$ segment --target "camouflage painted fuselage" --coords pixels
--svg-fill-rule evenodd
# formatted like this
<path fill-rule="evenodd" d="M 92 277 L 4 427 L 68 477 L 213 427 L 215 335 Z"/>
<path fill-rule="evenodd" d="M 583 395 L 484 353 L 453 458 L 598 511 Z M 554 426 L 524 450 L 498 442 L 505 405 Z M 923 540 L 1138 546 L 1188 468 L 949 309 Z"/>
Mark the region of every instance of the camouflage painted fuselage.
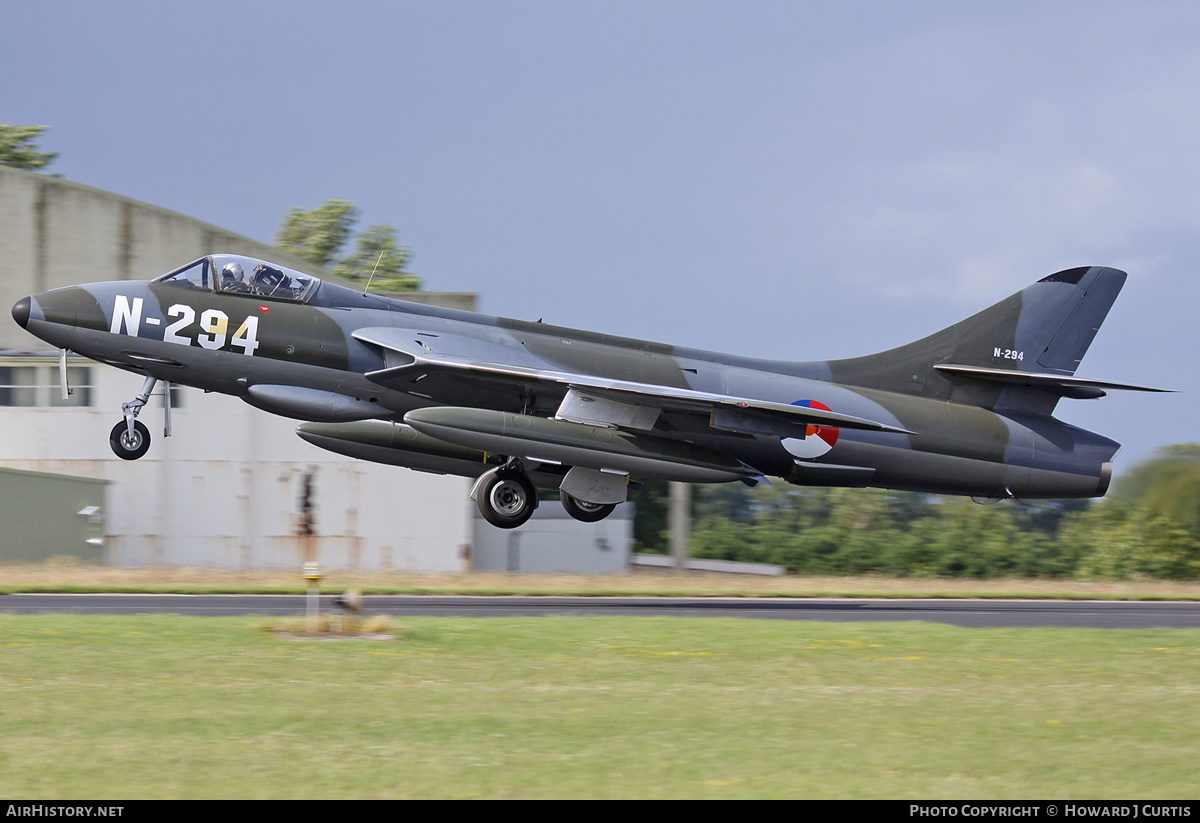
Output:
<path fill-rule="evenodd" d="M 17 303 L 12 314 L 28 331 L 57 347 L 165 381 L 241 397 L 264 410 L 314 422 L 301 430 L 352 445 L 344 452 L 426 470 L 475 475 L 485 471 L 497 451 L 476 444 L 503 444 L 503 454 L 543 463 L 540 485 L 557 471 L 543 453 L 583 454 L 594 440 L 602 451 L 628 454 L 613 470 L 677 479 L 752 480 L 767 475 L 806 485 L 872 486 L 984 497 L 1087 497 L 1105 494 L 1119 443 L 1058 421 L 1051 415 L 1060 396 L 1095 397 L 1105 388 L 1133 388 L 1071 377 L 1126 277 L 1114 269 L 1082 268 L 1056 274 L 961 323 L 893 351 L 849 360 L 798 362 L 759 360 L 435 307 L 364 294 L 311 278 L 303 297 L 232 292 L 200 281 L 105 282 L 44 292 Z M 462 440 L 419 435 L 400 422 L 413 410 L 445 407 L 506 413 L 442 419 L 437 432 L 458 426 L 481 430 Z M 574 409 L 613 403 L 617 417 L 581 417 Z M 821 410 L 845 417 L 846 425 L 829 425 Z M 694 467 L 712 464 L 711 478 Z"/>

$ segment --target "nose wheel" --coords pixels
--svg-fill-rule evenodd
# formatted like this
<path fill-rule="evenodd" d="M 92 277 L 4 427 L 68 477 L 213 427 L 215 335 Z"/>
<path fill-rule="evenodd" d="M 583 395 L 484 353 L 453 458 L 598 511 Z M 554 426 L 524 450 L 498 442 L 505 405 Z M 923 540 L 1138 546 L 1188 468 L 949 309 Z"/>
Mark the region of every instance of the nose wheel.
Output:
<path fill-rule="evenodd" d="M 141 392 L 131 401 L 122 405 L 123 420 L 115 425 L 110 434 L 110 446 L 116 456 L 126 460 L 135 460 L 145 455 L 150 446 L 151 440 L 148 428 L 136 419 L 151 395 L 157 382 L 155 377 L 146 377 Z M 170 410 L 170 384 L 166 382 L 164 436 L 171 436 Z"/>
<path fill-rule="evenodd" d="M 132 426 L 123 420 L 115 425 L 110 434 L 110 445 L 114 453 L 119 457 L 126 460 L 135 460 L 141 457 L 148 451 L 151 441 L 150 433 L 144 424 L 136 420 L 132 421 Z"/>

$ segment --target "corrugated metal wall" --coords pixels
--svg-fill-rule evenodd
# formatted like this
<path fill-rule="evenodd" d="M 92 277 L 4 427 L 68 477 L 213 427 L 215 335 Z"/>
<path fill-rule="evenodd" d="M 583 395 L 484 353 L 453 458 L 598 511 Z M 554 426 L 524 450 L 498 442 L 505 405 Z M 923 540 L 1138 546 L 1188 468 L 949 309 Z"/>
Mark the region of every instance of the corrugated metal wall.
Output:
<path fill-rule="evenodd" d="M 61 475 L 0 468 L 0 561 L 21 561 L 40 562 L 56 556 L 74 556 L 86 562 L 104 562 L 104 535 L 103 522 L 107 481 Z"/>

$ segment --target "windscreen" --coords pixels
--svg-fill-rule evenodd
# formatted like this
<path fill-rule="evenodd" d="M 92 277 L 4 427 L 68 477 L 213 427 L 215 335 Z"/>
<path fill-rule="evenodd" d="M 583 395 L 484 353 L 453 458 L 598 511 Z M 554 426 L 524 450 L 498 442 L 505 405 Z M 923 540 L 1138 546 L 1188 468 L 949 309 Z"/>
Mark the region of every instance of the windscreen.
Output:
<path fill-rule="evenodd" d="M 278 265 L 242 255 L 216 254 L 190 264 L 160 278 L 158 282 L 200 290 L 209 290 L 229 294 L 240 294 L 293 301 L 306 301 L 315 291 L 320 281 L 318 278 Z"/>

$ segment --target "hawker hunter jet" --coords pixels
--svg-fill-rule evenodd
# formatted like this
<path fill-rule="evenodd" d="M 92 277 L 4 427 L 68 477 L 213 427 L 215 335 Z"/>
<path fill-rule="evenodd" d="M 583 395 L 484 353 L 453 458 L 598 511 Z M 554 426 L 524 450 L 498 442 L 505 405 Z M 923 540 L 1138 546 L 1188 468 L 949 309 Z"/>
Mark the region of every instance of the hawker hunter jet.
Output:
<path fill-rule="evenodd" d="M 1124 271 L 1088 266 L 1058 272 L 960 323 L 897 349 L 854 359 L 801 362 L 754 359 L 460 311 L 357 292 L 272 263 L 230 254 L 212 254 L 148 282 L 108 282 L 58 289 L 23 298 L 11 310 L 17 323 L 54 347 L 69 351 L 145 376 L 144 384 L 110 434 L 114 453 L 131 461 L 147 453 L 151 436 L 137 416 L 159 380 L 234 395 L 261 409 L 303 421 L 297 434 L 317 446 L 348 456 L 430 472 L 475 478 L 471 493 L 486 520 L 504 529 L 523 525 L 538 504 L 537 488 L 557 489 L 568 513 L 585 522 L 606 517 L 641 477 L 704 483 L 739 481 L 752 485 L 774 476 L 799 485 L 875 487 L 972 496 L 983 503 L 1008 498 L 1086 498 L 1106 493 L 1119 443 L 1059 421 L 1052 415 L 1060 398 L 1097 398 L 1114 389 L 1156 390 L 1075 376 L 1077 367 L 1126 279 Z"/>

